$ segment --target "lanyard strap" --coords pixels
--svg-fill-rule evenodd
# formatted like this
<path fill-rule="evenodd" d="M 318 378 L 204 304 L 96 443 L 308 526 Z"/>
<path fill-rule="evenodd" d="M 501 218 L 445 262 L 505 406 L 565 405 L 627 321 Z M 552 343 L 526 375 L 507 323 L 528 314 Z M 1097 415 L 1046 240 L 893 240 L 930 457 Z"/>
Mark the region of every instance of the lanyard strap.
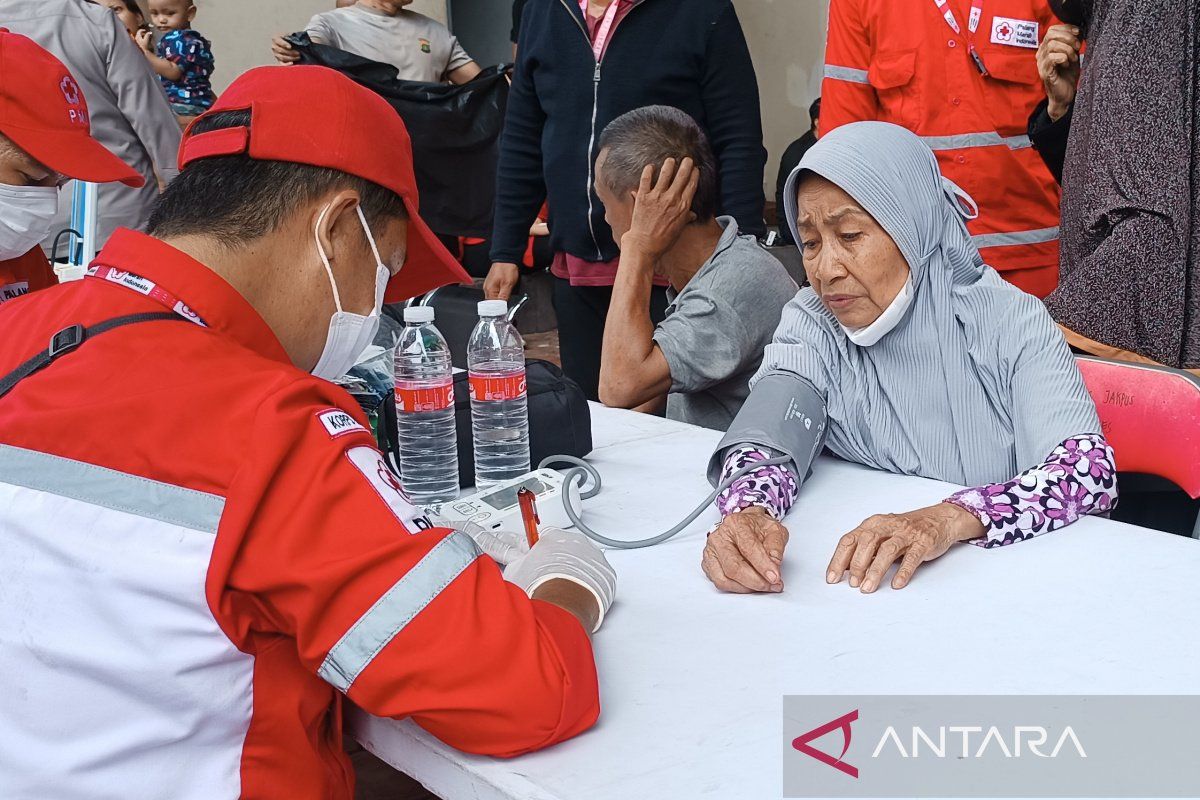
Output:
<path fill-rule="evenodd" d="M 130 272 L 107 266 L 92 266 L 87 273 L 89 278 L 104 280 L 136 292 L 153 300 L 181 317 L 202 327 L 207 327 L 203 320 L 175 295 L 152 281 Z"/>
<path fill-rule="evenodd" d="M 962 35 L 962 30 L 949 0 L 934 0 L 936 6 L 942 13 L 944 19 L 955 34 Z M 968 23 L 969 39 L 973 39 L 981 21 L 983 5 L 983 0 L 972 0 L 972 4 Z"/>
<path fill-rule="evenodd" d="M 975 45 L 975 35 L 979 27 L 982 16 L 983 0 L 972 0 L 967 33 L 966 37 L 968 54 L 976 67 L 982 75 L 986 76 L 990 74 L 984 62 Z M 934 0 L 935 5 L 942 14 L 946 23 L 956 35 L 963 35 L 962 28 L 959 23 L 949 0 Z"/>
<path fill-rule="evenodd" d="M 611 0 L 608 8 L 592 41 L 592 47 L 595 59 L 598 63 L 602 57 L 611 34 L 621 0 Z M 588 10 L 589 0 L 580 0 L 580 6 L 586 21 L 589 17 Z"/>
<path fill-rule="evenodd" d="M 4 397 L 26 378 L 49 366 L 59 358 L 77 349 L 84 341 L 125 326 L 153 321 L 179 321 L 178 315 L 160 312 L 131 315 L 107 320 L 87 328 L 81 325 L 74 325 L 60 331 L 53 336 L 47 349 L 31 357 L 7 375 L 0 378 L 0 398 Z"/>

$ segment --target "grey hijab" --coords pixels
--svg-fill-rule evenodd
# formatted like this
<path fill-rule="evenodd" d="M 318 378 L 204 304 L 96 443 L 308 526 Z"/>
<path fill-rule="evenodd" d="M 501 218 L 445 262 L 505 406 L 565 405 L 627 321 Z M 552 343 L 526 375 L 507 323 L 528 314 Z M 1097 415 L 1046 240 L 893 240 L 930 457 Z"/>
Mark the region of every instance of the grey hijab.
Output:
<path fill-rule="evenodd" d="M 819 174 L 844 190 L 876 220 L 895 242 L 912 271 L 914 299 L 897 327 L 869 348 L 853 344 L 810 286 L 802 290 L 786 308 L 774 341 L 767 349 L 759 377 L 773 371 L 791 371 L 810 381 L 826 400 L 829 417 L 828 446 L 840 457 L 892 472 L 925 476 L 964 486 L 1001 482 L 1045 460 L 1054 447 L 1072 435 L 1100 432 L 1099 420 L 1072 355 L 1040 301 L 1004 282 L 994 270 L 984 264 L 965 227 L 964 216 L 975 204 L 961 189 L 941 176 L 934 153 L 912 132 L 886 123 L 862 122 L 838 128 L 820 139 L 790 176 L 784 193 L 788 219 L 797 242 L 797 188 L 806 171 Z"/>

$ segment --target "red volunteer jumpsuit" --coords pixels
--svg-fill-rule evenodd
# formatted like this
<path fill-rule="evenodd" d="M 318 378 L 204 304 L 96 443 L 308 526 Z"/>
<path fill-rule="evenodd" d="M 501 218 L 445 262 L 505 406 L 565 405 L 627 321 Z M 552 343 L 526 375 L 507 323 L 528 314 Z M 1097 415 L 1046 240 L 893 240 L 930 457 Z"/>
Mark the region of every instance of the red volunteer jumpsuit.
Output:
<path fill-rule="evenodd" d="M 1036 51 L 1049 26 L 1059 23 L 1044 0 L 982 0 L 981 15 L 975 34 L 969 32 L 972 0 L 949 0 L 941 10 L 934 0 L 832 0 L 822 93 L 821 134 L 855 121 L 876 120 L 902 125 L 921 136 L 936 153 L 943 174 L 968 192 L 979 205 L 980 217 L 967 225 L 985 261 L 1018 287 L 1043 298 L 1058 285 L 1059 187 L 1026 136 L 1029 115 L 1045 95 L 1036 64 Z M 989 74 L 984 77 L 968 53 L 972 41 Z M 946 7 L 953 10 L 961 33 L 955 33 L 943 16 Z"/>
<path fill-rule="evenodd" d="M 18 385 L 0 404 L 0 665 L 9 683 L 0 722 L 0 797 L 352 798 L 353 774 L 341 746 L 341 695 L 375 715 L 412 719 L 446 743 L 469 752 L 510 756 L 551 745 L 591 727 L 599 713 L 597 678 L 588 637 L 576 618 L 554 605 L 530 600 L 460 533 L 423 527 L 381 459 L 356 403 L 342 390 L 296 369 L 266 323 L 232 287 L 205 266 L 158 240 L 123 229 L 115 234 L 96 262 L 141 276 L 121 282 L 94 276 L 0 306 L 0 375 L 7 374 L 65 328 L 143 312 L 168 312 L 177 298 L 208 327 L 184 319 L 146 322 L 98 335 Z M 154 282 L 172 301 L 162 302 L 128 287 Z"/>

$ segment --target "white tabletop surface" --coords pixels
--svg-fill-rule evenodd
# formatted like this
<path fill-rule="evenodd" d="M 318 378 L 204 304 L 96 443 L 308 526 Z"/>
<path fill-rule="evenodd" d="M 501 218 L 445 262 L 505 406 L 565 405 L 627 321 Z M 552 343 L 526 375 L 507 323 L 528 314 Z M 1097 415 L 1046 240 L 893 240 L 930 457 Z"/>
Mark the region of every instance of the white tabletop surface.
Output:
<path fill-rule="evenodd" d="M 356 711 L 350 715 L 351 732 L 369 751 L 417 779 L 445 800 L 762 800 L 781 797 L 782 696 L 793 694 L 1192 694 L 1200 687 L 1200 605 L 1196 601 L 1200 572 L 1200 544 L 1193 540 L 1093 518 L 1028 542 L 992 550 L 963 545 L 921 569 L 909 587 L 898 592 L 886 587 L 871 596 L 825 583 L 824 572 L 838 537 L 873 513 L 904 511 L 942 500 L 951 488 L 934 481 L 890 475 L 823 458 L 788 520 L 792 535 L 784 566 L 784 594 L 740 597 L 717 593 L 698 567 L 706 530 L 718 517 L 710 511 L 676 539 L 652 549 L 610 553 L 619 576 L 618 601 L 594 641 L 602 690 L 602 718 L 592 731 L 546 751 L 507 761 L 457 754 L 410 723 L 377 719 Z M 612 538 L 644 538 L 675 524 L 710 491 L 703 470 L 719 434 L 642 415 L 593 406 L 594 462 L 606 480 L 604 492 L 585 506 L 585 519 Z"/>

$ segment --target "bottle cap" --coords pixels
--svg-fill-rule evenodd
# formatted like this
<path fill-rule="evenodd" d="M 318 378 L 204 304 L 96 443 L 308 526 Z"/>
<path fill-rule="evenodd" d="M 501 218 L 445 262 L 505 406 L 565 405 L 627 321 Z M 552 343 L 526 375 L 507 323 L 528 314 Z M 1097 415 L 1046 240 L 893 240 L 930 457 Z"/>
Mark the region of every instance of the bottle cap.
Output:
<path fill-rule="evenodd" d="M 433 322 L 435 318 L 435 311 L 433 307 L 429 306 L 411 306 L 404 309 L 403 318 L 405 323 L 424 324 Z"/>
<path fill-rule="evenodd" d="M 86 277 L 87 269 L 86 265 L 63 265 L 59 264 L 54 266 L 54 271 L 60 283 L 64 283 L 72 281 L 81 280 Z"/>
<path fill-rule="evenodd" d="M 492 317 L 507 316 L 508 310 L 508 305 L 506 300 L 486 300 L 478 303 L 478 314 L 482 317 Z"/>

